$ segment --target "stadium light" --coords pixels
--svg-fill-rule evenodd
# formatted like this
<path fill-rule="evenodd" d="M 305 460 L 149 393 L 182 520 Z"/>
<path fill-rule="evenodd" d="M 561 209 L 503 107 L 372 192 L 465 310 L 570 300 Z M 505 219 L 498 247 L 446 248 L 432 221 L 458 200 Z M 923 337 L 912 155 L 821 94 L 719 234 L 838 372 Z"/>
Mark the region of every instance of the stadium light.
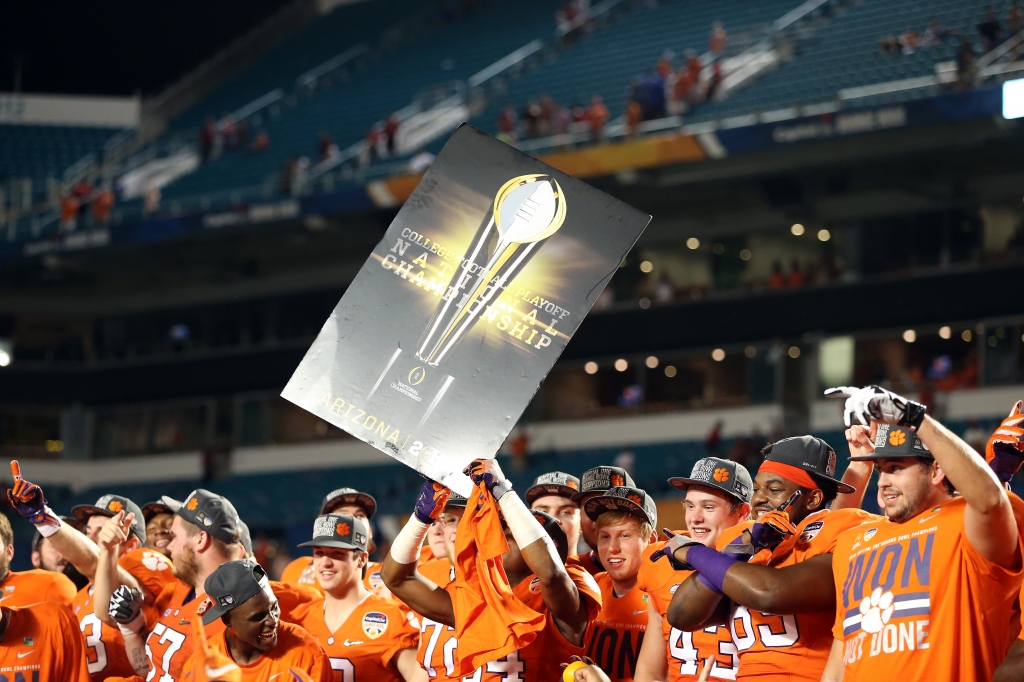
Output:
<path fill-rule="evenodd" d="M 676 376 L 677 372 L 676 368 L 672 365 L 667 365 L 664 370 L 665 377 L 671 378 Z"/>
<path fill-rule="evenodd" d="M 908 329 L 903 332 L 902 337 L 905 342 L 910 343 L 914 343 L 916 340 L 916 332 L 912 329 Z"/>
<path fill-rule="evenodd" d="M 720 362 L 725 359 L 726 355 L 725 351 L 721 348 L 713 349 L 712 355 L 713 361 Z"/>
<path fill-rule="evenodd" d="M 639 265 L 640 270 L 644 273 L 649 273 L 653 271 L 654 267 L 653 263 L 649 260 L 645 260 Z"/>
<path fill-rule="evenodd" d="M 742 249 L 740 252 L 740 259 L 744 261 L 749 261 L 752 256 L 752 252 L 748 249 Z"/>
<path fill-rule="evenodd" d="M 797 223 L 791 226 L 791 233 L 795 236 L 800 236 L 804 234 L 805 230 L 804 225 Z"/>
<path fill-rule="evenodd" d="M 745 356 L 752 359 L 756 356 L 757 352 L 756 347 L 752 346 L 747 346 L 744 351 Z"/>
<path fill-rule="evenodd" d="M 821 229 L 817 234 L 818 239 L 823 242 L 829 241 L 831 237 L 830 231 L 826 229 Z"/>
<path fill-rule="evenodd" d="M 972 334 L 971 330 L 967 329 L 969 330 L 964 330 L 961 335 L 961 338 L 966 342 L 970 342 L 972 339 Z"/>
<path fill-rule="evenodd" d="M 1015 119 L 1024 117 L 1024 79 L 1015 79 L 1003 83 L 1002 94 L 1003 101 L 1002 108 L 1002 114 L 1005 119 Z"/>
<path fill-rule="evenodd" d="M 592 375 L 597 373 L 598 369 L 598 363 L 591 361 L 584 364 L 584 370 L 587 374 Z"/>
<path fill-rule="evenodd" d="M 791 346 L 788 350 L 788 354 L 790 358 L 796 359 L 800 357 L 801 353 L 801 349 L 797 346 Z"/>
<path fill-rule="evenodd" d="M 687 247 L 691 250 L 695 250 L 699 248 L 700 244 L 700 240 L 696 238 L 692 237 L 687 239 L 686 243 Z"/>
<path fill-rule="evenodd" d="M 657 368 L 659 363 L 659 359 L 655 356 L 650 356 L 646 358 L 645 364 L 649 369 L 653 369 Z"/>
<path fill-rule="evenodd" d="M 948 326 L 944 326 L 939 329 L 938 333 L 941 339 L 947 340 L 951 338 L 951 328 Z"/>
<path fill-rule="evenodd" d="M 639 307 L 646 310 L 651 307 L 651 303 L 650 299 L 646 297 L 642 297 L 639 301 Z"/>
<path fill-rule="evenodd" d="M 11 364 L 13 355 L 12 343 L 8 340 L 0 339 L 0 367 L 6 367 Z"/>
<path fill-rule="evenodd" d="M 614 366 L 617 371 L 622 372 L 626 371 L 628 367 L 628 362 L 624 359 L 620 358 L 615 361 Z"/>

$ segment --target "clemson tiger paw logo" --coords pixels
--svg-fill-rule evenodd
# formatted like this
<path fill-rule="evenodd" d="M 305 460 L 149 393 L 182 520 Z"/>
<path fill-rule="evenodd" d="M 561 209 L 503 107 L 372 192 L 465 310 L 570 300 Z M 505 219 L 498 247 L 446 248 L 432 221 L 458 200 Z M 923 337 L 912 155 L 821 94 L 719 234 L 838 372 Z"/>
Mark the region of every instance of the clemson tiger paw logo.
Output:
<path fill-rule="evenodd" d="M 725 468 L 719 468 L 715 470 L 713 475 L 715 480 L 719 482 L 725 482 L 729 480 L 729 471 Z"/>
<path fill-rule="evenodd" d="M 351 531 L 350 526 L 346 523 L 339 523 L 336 527 L 336 531 L 337 535 L 342 536 L 348 536 Z"/>
<path fill-rule="evenodd" d="M 616 487 L 620 487 L 625 485 L 624 479 L 621 475 L 617 474 L 612 474 L 610 478 L 610 482 L 612 486 Z"/>
<path fill-rule="evenodd" d="M 627 499 L 638 505 L 642 506 L 643 502 L 643 500 L 637 495 L 629 495 Z"/>
<path fill-rule="evenodd" d="M 189 511 L 193 511 L 197 508 L 198 504 L 198 499 L 194 497 L 188 501 L 186 507 Z"/>
<path fill-rule="evenodd" d="M 865 632 L 874 634 L 880 632 L 894 613 L 893 596 L 891 591 L 883 593 L 880 587 L 874 590 L 870 596 L 863 599 L 860 604 L 859 609 L 862 616 L 861 627 Z"/>
<path fill-rule="evenodd" d="M 150 571 L 163 571 L 167 569 L 168 565 L 164 556 L 158 553 L 147 551 L 143 553 L 142 560 L 143 565 Z"/>
<path fill-rule="evenodd" d="M 121 511 L 123 507 L 122 503 L 117 500 L 111 500 L 108 505 L 108 510 L 116 513 Z"/>
<path fill-rule="evenodd" d="M 889 443 L 893 446 L 898 446 L 903 444 L 906 440 L 906 436 L 904 432 L 896 430 L 890 433 L 889 438 Z"/>

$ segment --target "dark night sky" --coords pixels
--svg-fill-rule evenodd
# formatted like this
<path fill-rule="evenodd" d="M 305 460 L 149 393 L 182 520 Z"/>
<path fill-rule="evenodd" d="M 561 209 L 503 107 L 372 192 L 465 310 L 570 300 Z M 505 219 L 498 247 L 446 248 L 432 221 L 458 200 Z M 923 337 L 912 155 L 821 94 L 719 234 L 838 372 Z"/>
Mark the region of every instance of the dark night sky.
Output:
<path fill-rule="evenodd" d="M 12 91 L 18 57 L 22 64 L 22 91 L 77 94 L 130 95 L 139 90 L 145 95 L 154 94 L 202 62 L 285 4 L 288 0 L 102 0 L 91 2 L 77 2 L 50 0 L 0 0 L 0 91 Z"/>

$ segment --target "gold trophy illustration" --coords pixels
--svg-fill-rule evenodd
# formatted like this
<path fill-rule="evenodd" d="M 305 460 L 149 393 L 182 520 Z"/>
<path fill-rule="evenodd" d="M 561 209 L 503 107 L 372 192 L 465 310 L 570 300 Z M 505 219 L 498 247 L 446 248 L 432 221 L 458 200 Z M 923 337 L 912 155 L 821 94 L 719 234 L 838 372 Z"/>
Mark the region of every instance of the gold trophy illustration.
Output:
<path fill-rule="evenodd" d="M 498 190 L 491 208 L 483 219 L 420 339 L 414 357 L 428 367 L 440 366 L 473 327 L 480 315 L 526 266 L 542 244 L 562 226 L 566 213 L 566 205 L 562 189 L 554 178 L 543 173 L 513 177 Z M 445 375 L 420 421 L 420 427 L 434 410 L 454 380 L 451 375 Z M 402 353 L 398 348 L 371 391 L 373 395 Z M 410 371 L 409 382 L 422 383 L 426 370 L 422 365 Z M 398 388 L 407 395 L 408 384 Z"/>

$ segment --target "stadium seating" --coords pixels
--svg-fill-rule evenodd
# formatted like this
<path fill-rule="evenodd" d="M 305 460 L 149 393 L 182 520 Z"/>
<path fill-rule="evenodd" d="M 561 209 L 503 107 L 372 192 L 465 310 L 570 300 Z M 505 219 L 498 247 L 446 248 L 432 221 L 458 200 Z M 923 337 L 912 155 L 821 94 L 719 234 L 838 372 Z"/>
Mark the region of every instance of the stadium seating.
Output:
<path fill-rule="evenodd" d="M 884 55 L 879 48 L 879 40 L 885 36 L 896 37 L 911 27 L 922 35 L 933 17 L 946 28 L 958 31 L 973 42 L 977 53 L 981 54 L 976 29 L 990 3 L 984 0 L 940 0 L 925 4 L 912 0 L 863 0 L 825 24 L 794 58 L 726 100 L 706 105 L 696 110 L 690 120 L 694 122 L 720 116 L 726 116 L 781 108 L 790 105 L 814 103 L 834 100 L 840 89 L 935 74 L 936 63 L 954 60 L 960 37 L 949 36 L 938 45 L 922 47 L 912 54 Z M 904 98 L 931 94 L 927 89 L 902 92 Z"/>
<path fill-rule="evenodd" d="M 45 195 L 47 178 L 61 178 L 64 170 L 89 154 L 100 154 L 105 142 L 117 133 L 118 129 L 85 127 L 69 127 L 34 125 L 0 125 L 0 182 L 14 178 L 30 178 L 33 184 L 33 193 L 37 198 Z"/>

